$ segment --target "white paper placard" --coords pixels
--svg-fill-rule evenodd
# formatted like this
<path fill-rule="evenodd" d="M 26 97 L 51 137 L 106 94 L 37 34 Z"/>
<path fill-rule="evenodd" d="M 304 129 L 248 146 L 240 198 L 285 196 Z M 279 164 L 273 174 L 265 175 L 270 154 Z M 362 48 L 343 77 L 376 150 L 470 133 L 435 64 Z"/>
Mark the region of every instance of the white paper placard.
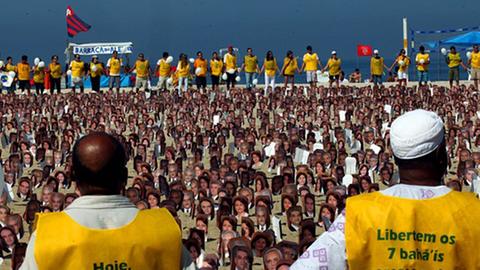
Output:
<path fill-rule="evenodd" d="M 295 153 L 295 155 L 294 162 L 302 164 L 307 164 L 308 162 L 308 158 L 310 154 L 309 152 L 303 149 L 297 147 Z"/>
<path fill-rule="evenodd" d="M 271 157 L 275 155 L 276 151 L 275 150 L 276 143 L 275 142 L 271 142 L 270 145 L 269 145 L 264 148 L 265 152 L 265 154 L 267 157 Z"/>
<path fill-rule="evenodd" d="M 313 151 L 318 150 L 323 150 L 324 148 L 322 143 L 315 143 L 313 146 Z"/>
<path fill-rule="evenodd" d="M 391 114 L 392 108 L 392 106 L 388 104 L 387 104 L 385 105 L 384 106 L 384 111 L 388 113 L 389 114 Z"/>
<path fill-rule="evenodd" d="M 220 121 L 220 115 L 214 115 L 213 118 L 213 125 L 217 125 Z"/>
<path fill-rule="evenodd" d="M 370 149 L 373 150 L 374 153 L 378 155 L 378 154 L 381 150 L 381 147 L 378 146 L 374 144 L 372 144 L 371 146 L 370 144 Z"/>
<path fill-rule="evenodd" d="M 346 111 L 342 110 L 339 110 L 339 114 L 340 122 L 345 122 L 346 120 Z"/>

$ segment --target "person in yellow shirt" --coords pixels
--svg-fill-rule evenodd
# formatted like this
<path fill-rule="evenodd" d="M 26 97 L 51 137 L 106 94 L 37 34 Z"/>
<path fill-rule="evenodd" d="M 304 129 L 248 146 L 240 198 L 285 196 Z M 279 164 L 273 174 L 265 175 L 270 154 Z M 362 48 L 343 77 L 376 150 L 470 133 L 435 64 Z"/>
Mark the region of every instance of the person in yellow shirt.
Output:
<path fill-rule="evenodd" d="M 123 66 L 122 58 L 121 60 L 118 56 L 118 52 L 114 51 L 111 58 L 108 60 L 107 65 L 107 69 L 109 77 L 109 89 L 111 92 L 113 88 L 116 84 L 117 94 L 120 90 L 120 81 L 121 69 Z"/>
<path fill-rule="evenodd" d="M 212 90 L 214 91 L 218 90 L 219 86 L 220 77 L 223 71 L 223 63 L 219 57 L 217 52 L 213 52 L 212 57 L 210 61 L 210 69 L 212 85 Z"/>
<path fill-rule="evenodd" d="M 479 79 L 480 81 L 480 53 L 478 44 L 473 46 L 473 51 L 468 61 L 469 66 L 470 64 L 471 70 L 471 78 L 474 82 L 475 89 L 478 91 L 479 90 L 478 81 Z"/>
<path fill-rule="evenodd" d="M 286 88 L 289 82 L 291 83 L 291 88 L 293 91 L 294 87 L 294 76 L 296 72 L 299 72 L 298 63 L 296 58 L 291 50 L 288 50 L 286 56 L 284 59 L 284 63 L 281 72 L 283 74 L 284 78 L 284 87 Z"/>
<path fill-rule="evenodd" d="M 76 87 L 78 85 L 82 94 L 84 91 L 84 85 L 83 80 L 85 73 L 85 63 L 81 60 L 80 55 L 76 54 L 74 60 L 70 63 L 70 67 L 69 68 L 71 72 L 72 90 L 73 93 L 75 93 Z"/>
<path fill-rule="evenodd" d="M 374 84 L 375 86 L 378 84 L 382 85 L 382 79 L 384 68 L 388 69 L 384 63 L 384 58 L 379 56 L 379 52 L 378 50 L 374 50 L 374 55 L 371 59 L 370 67 L 371 73 L 371 80 Z"/>
<path fill-rule="evenodd" d="M 59 56 L 55 55 L 51 57 L 51 62 L 49 65 L 48 71 L 50 76 L 50 85 L 51 93 L 53 94 L 56 87 L 58 93 L 62 92 L 61 91 L 61 86 L 62 68 L 59 62 L 58 61 L 58 57 Z"/>
<path fill-rule="evenodd" d="M 247 54 L 244 58 L 244 61 L 242 65 L 241 69 L 245 71 L 246 87 L 246 88 L 250 90 L 254 85 L 253 86 L 253 81 L 256 79 L 258 70 L 259 71 L 257 55 L 256 57 L 253 53 L 252 47 L 247 49 Z"/>
<path fill-rule="evenodd" d="M 226 80 L 227 85 L 227 89 L 230 89 L 231 87 L 235 87 L 237 72 L 237 58 L 234 52 L 233 47 L 234 46 L 229 46 L 226 53 L 223 58 L 224 62 L 225 69 L 227 74 L 227 82 Z"/>
<path fill-rule="evenodd" d="M 331 56 L 328 61 L 326 65 L 322 71 L 323 72 L 328 69 L 329 73 L 329 81 L 330 89 L 332 86 L 334 81 L 336 84 L 337 89 L 339 88 L 339 84 L 341 72 L 341 59 L 337 57 L 337 55 L 336 51 L 332 51 Z"/>
<path fill-rule="evenodd" d="M 180 56 L 176 71 L 178 78 L 178 92 L 179 96 L 181 95 L 182 87 L 183 87 L 184 92 L 187 92 L 188 88 L 190 73 L 190 65 L 186 54 L 182 53 Z"/>
<path fill-rule="evenodd" d="M 166 90 L 167 88 L 167 79 L 170 77 L 171 73 L 171 63 L 170 59 L 172 59 L 172 57 L 170 57 L 168 52 L 163 52 L 162 59 L 158 60 L 156 70 L 156 74 L 158 74 L 158 79 L 157 88 L 160 90 Z"/>
<path fill-rule="evenodd" d="M 423 45 L 419 47 L 419 52 L 416 56 L 417 75 L 418 79 L 419 86 L 422 86 L 423 83 L 427 84 L 429 80 L 429 72 L 428 74 L 430 61 L 429 54 L 425 52 L 425 48 Z"/>
<path fill-rule="evenodd" d="M 450 88 L 454 87 L 453 86 L 453 82 L 455 79 L 457 86 L 459 86 L 459 79 L 460 81 L 459 74 L 459 68 L 461 65 L 464 69 L 468 69 L 467 68 L 463 63 L 461 58 L 460 53 L 457 52 L 455 46 L 451 46 L 450 48 L 450 52 L 447 54 L 446 59 L 447 64 L 449 68 L 449 80 Z"/>
<path fill-rule="evenodd" d="M 319 58 L 317 54 L 318 53 L 313 53 L 312 48 L 313 47 L 309 45 L 306 49 L 307 51 L 303 57 L 303 63 L 302 65 L 301 72 L 305 71 L 306 73 L 306 77 L 307 83 L 309 83 L 311 87 L 316 87 L 317 78 L 316 77 L 316 73 L 319 66 L 322 70 L 322 66 Z"/>
<path fill-rule="evenodd" d="M 31 88 L 30 83 L 30 78 L 31 68 L 28 62 L 28 58 L 25 54 L 21 57 L 21 61 L 17 66 L 17 75 L 19 83 L 19 87 L 24 93 L 25 89 L 27 89 L 29 94 Z"/>
<path fill-rule="evenodd" d="M 142 88 L 146 91 L 148 90 L 148 83 L 150 76 L 150 65 L 148 60 L 146 60 L 143 53 L 140 53 L 135 64 L 129 72 L 133 72 L 135 69 L 136 75 L 135 88 L 138 93 L 141 87 Z"/>
<path fill-rule="evenodd" d="M 206 77 L 208 69 L 207 60 L 203 58 L 203 53 L 200 51 L 197 52 L 197 57 L 194 62 L 195 74 L 195 78 L 196 86 L 198 90 L 205 90 L 207 86 L 207 82 Z"/>
<path fill-rule="evenodd" d="M 90 77 L 91 85 L 92 90 L 96 92 L 100 92 L 100 83 L 102 74 L 104 74 L 104 68 L 102 63 L 98 61 L 98 56 L 94 55 L 90 63 L 88 72 Z"/>
<path fill-rule="evenodd" d="M 13 72 L 17 73 L 17 69 L 16 65 L 13 62 L 13 58 L 10 56 L 8 56 L 7 59 L 7 63 L 5 66 L 5 71 L 8 72 Z M 11 85 L 8 89 L 8 92 L 11 93 L 15 91 L 16 89 L 17 74 L 16 74 L 14 79 Z"/>
<path fill-rule="evenodd" d="M 393 71 L 392 70 L 395 65 L 398 65 L 397 79 L 401 88 L 403 82 L 406 88 L 407 85 L 408 73 L 408 68 L 410 64 L 410 59 L 406 54 L 406 53 L 405 49 L 401 49 L 394 62 L 390 68 L 389 67 L 389 71 Z"/>
<path fill-rule="evenodd" d="M 275 87 L 275 80 L 276 74 L 279 69 L 277 62 L 274 56 L 272 51 L 268 51 L 265 58 L 263 65 L 260 72 L 261 74 L 264 70 L 265 72 L 265 93 L 267 93 L 269 87 L 271 87 L 271 91 L 274 91 Z"/>
<path fill-rule="evenodd" d="M 33 79 L 37 95 L 38 95 L 42 94 L 45 89 L 45 63 L 42 61 L 41 60 L 38 64 L 34 65 L 33 70 Z"/>

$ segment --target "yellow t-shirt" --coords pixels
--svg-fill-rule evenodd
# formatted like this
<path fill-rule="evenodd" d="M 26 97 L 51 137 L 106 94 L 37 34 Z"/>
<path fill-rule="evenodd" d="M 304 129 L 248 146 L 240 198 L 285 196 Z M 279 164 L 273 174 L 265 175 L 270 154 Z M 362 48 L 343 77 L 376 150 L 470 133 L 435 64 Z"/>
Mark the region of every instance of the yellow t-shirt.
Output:
<path fill-rule="evenodd" d="M 473 193 L 467 193 L 452 191 L 444 195 L 428 199 L 415 200 L 384 195 L 379 192 L 369 193 L 356 196 L 347 199 L 345 234 L 347 259 L 350 270 L 365 269 L 480 269 L 480 258 L 476 253 L 480 247 L 480 203 Z"/>
<path fill-rule="evenodd" d="M 17 65 L 18 75 L 18 79 L 21 80 L 30 80 L 30 75 L 31 69 L 28 63 L 18 63 Z"/>
<path fill-rule="evenodd" d="M 137 60 L 135 64 L 136 73 L 136 77 L 145 79 L 148 78 L 149 72 L 149 62 L 148 60 L 140 61 L 142 60 Z"/>
<path fill-rule="evenodd" d="M 396 60 L 397 60 L 398 67 L 399 67 L 398 71 L 401 72 L 405 72 L 410 64 L 410 58 L 406 56 L 402 55 L 399 55 Z M 400 61 L 403 61 L 403 64 L 400 64 Z"/>
<path fill-rule="evenodd" d="M 318 55 L 315 53 L 312 54 L 306 53 L 303 58 L 303 62 L 305 63 L 305 70 L 308 71 L 316 71 L 318 68 Z"/>
<path fill-rule="evenodd" d="M 55 79 L 61 78 L 62 74 L 62 69 L 60 64 L 59 63 L 55 64 L 53 63 L 51 63 L 49 64 L 50 76 Z"/>
<path fill-rule="evenodd" d="M 336 76 L 340 74 L 341 68 L 341 60 L 340 58 L 334 59 L 335 58 L 330 58 L 327 63 L 327 65 L 329 69 L 329 75 L 332 76 Z"/>
<path fill-rule="evenodd" d="M 33 73 L 33 77 L 34 83 L 44 83 L 45 75 L 45 68 L 35 67 Z"/>
<path fill-rule="evenodd" d="M 166 77 L 168 76 L 170 72 L 171 66 L 169 63 L 167 63 L 165 59 L 160 59 L 159 64 L 159 76 L 162 77 Z"/>
<path fill-rule="evenodd" d="M 265 59 L 264 61 L 265 71 L 267 76 L 271 77 L 275 76 L 277 70 L 277 66 L 276 59 L 274 58 L 271 60 L 269 60 Z"/>
<path fill-rule="evenodd" d="M 429 66 L 426 62 L 429 61 L 429 54 L 425 53 L 423 54 L 419 53 L 416 55 L 417 69 L 419 71 L 428 71 L 428 66 Z M 423 60 L 425 63 L 424 64 L 420 64 L 420 60 Z"/>
<path fill-rule="evenodd" d="M 476 53 L 474 52 L 471 53 L 471 64 L 472 68 L 480 69 L 480 51 Z"/>
<path fill-rule="evenodd" d="M 9 72 L 11 71 L 16 72 L 17 69 L 15 65 L 13 64 L 7 63 L 6 66 L 6 71 Z"/>
<path fill-rule="evenodd" d="M 225 66 L 227 70 L 232 69 L 236 69 L 237 67 L 237 60 L 236 56 L 233 55 L 229 53 L 227 53 L 224 58 L 225 64 Z"/>
<path fill-rule="evenodd" d="M 296 60 L 296 58 L 290 59 L 292 58 L 285 57 L 284 59 L 284 63 L 283 65 L 284 75 L 291 76 L 293 76 L 298 68 L 297 58 Z"/>
<path fill-rule="evenodd" d="M 190 64 L 188 64 L 188 63 L 183 66 L 181 63 L 182 62 L 179 62 L 177 67 L 177 71 L 176 71 L 179 78 L 183 78 L 188 76 L 190 72 Z"/>
<path fill-rule="evenodd" d="M 120 71 L 122 63 L 122 60 L 118 58 L 113 58 L 113 57 L 109 59 L 109 75 L 112 76 L 118 76 L 120 75 Z"/>
<path fill-rule="evenodd" d="M 205 77 L 207 72 L 207 61 L 205 59 L 201 59 L 197 58 L 194 62 L 194 66 L 195 70 L 198 68 L 202 69 L 200 70 L 202 71 L 198 74 L 196 74 L 196 76 L 201 77 Z"/>
<path fill-rule="evenodd" d="M 94 78 L 101 75 L 103 71 L 103 67 L 101 63 L 99 62 L 96 64 L 95 65 L 92 61 L 90 64 L 90 77 Z M 93 71 L 93 67 L 96 66 L 96 71 Z"/>
<path fill-rule="evenodd" d="M 219 60 L 213 59 L 210 60 L 210 64 L 211 74 L 214 76 L 220 76 L 222 72 L 223 64 L 223 62 Z"/>
<path fill-rule="evenodd" d="M 379 58 L 373 57 L 371 59 L 371 75 L 379 76 L 383 75 L 384 64 L 384 60 L 383 57 L 377 57 Z"/>
<path fill-rule="evenodd" d="M 449 68 L 454 68 L 459 66 L 462 60 L 461 59 L 460 52 L 459 54 L 458 52 L 454 54 L 450 53 L 448 55 L 449 62 L 448 65 Z"/>
<path fill-rule="evenodd" d="M 257 72 L 257 67 L 258 61 L 256 56 L 251 56 L 247 55 L 244 57 L 245 71 L 245 72 L 249 73 L 253 73 Z"/>
<path fill-rule="evenodd" d="M 75 60 L 71 62 L 70 66 L 72 73 L 71 77 L 83 77 L 84 73 L 84 62 L 82 61 L 75 61 Z"/>
<path fill-rule="evenodd" d="M 177 224 L 169 212 L 165 208 L 139 211 L 133 221 L 121 227 L 112 229 L 91 229 L 79 224 L 64 212 L 41 214 L 37 214 L 36 229 L 36 237 L 34 251 L 34 256 L 39 270 L 50 269 L 117 269 L 180 269 L 182 246 L 181 232 Z"/>

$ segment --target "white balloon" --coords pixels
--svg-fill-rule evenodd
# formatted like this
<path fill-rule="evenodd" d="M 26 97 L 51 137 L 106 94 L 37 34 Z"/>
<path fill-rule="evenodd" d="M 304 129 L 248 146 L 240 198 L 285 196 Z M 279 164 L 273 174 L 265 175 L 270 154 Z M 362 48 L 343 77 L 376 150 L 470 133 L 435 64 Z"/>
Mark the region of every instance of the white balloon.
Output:
<path fill-rule="evenodd" d="M 168 78 L 167 80 L 167 84 L 172 85 L 173 81 L 173 79 L 172 78 Z"/>
<path fill-rule="evenodd" d="M 45 63 L 42 61 L 41 60 L 38 64 L 39 69 L 40 68 L 44 68 L 45 67 Z"/>
<path fill-rule="evenodd" d="M 255 79 L 252 81 L 253 85 L 257 85 L 258 83 L 258 79 Z"/>
<path fill-rule="evenodd" d="M 401 60 L 397 62 L 399 63 L 398 64 L 401 66 L 402 66 L 406 63 L 402 60 Z"/>
<path fill-rule="evenodd" d="M 190 63 L 194 63 L 195 61 L 195 59 L 194 58 L 190 58 L 189 61 Z"/>
<path fill-rule="evenodd" d="M 157 65 L 158 67 L 161 63 L 162 58 L 161 60 L 160 58 L 157 62 Z"/>
<path fill-rule="evenodd" d="M 228 68 L 227 73 L 232 74 L 236 73 L 235 72 L 235 69 L 229 69 Z"/>
<path fill-rule="evenodd" d="M 322 74 L 321 70 L 317 70 L 316 75 L 318 76 L 316 77 L 321 77 L 322 75 Z"/>
<path fill-rule="evenodd" d="M 228 77 L 226 73 L 223 73 L 222 78 L 222 80 L 227 80 Z"/>
<path fill-rule="evenodd" d="M 1 69 L 4 65 L 4 62 L 2 61 L 0 61 L 0 67 Z"/>
<path fill-rule="evenodd" d="M 236 82 L 240 82 L 241 78 L 240 76 L 236 76 L 236 79 L 235 77 Z"/>
<path fill-rule="evenodd" d="M 445 48 L 441 48 L 441 52 L 443 55 L 447 55 L 447 49 Z"/>
<path fill-rule="evenodd" d="M 67 75 L 71 76 L 72 75 L 72 71 L 70 70 L 68 70 L 67 73 Z"/>
<path fill-rule="evenodd" d="M 425 60 L 424 59 L 420 59 L 419 62 L 420 64 L 424 64 L 425 62 Z"/>
<path fill-rule="evenodd" d="M 202 72 L 202 68 L 198 67 L 197 69 L 196 67 L 195 73 L 197 76 L 201 74 Z"/>
<path fill-rule="evenodd" d="M 40 60 L 38 57 L 34 59 L 34 64 L 37 65 L 39 64 Z"/>
<path fill-rule="evenodd" d="M 173 57 L 172 56 L 168 56 L 166 60 L 166 63 L 171 64 L 169 63 L 173 62 Z"/>
<path fill-rule="evenodd" d="M 466 54 L 467 58 L 470 59 L 471 57 L 471 53 L 469 50 Z"/>
<path fill-rule="evenodd" d="M 91 70 L 92 72 L 96 72 L 98 69 L 96 65 L 93 65 L 91 68 Z"/>
<path fill-rule="evenodd" d="M 16 73 L 14 71 L 10 71 L 8 74 L 9 76 L 13 78 L 14 76 L 15 78 Z"/>

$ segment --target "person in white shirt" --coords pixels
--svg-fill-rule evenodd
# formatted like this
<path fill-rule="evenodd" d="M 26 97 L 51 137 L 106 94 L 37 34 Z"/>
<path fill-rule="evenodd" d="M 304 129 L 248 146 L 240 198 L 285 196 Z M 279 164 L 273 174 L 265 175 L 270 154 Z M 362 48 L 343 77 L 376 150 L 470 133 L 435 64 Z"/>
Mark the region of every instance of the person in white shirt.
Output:
<path fill-rule="evenodd" d="M 447 166 L 447 154 L 445 144 L 443 121 L 434 113 L 422 110 L 416 110 L 402 115 L 393 122 L 391 129 L 391 145 L 396 162 L 399 169 L 400 183 L 383 191 L 354 196 L 347 200 L 347 208 L 337 218 L 328 231 L 322 234 L 302 255 L 291 267 L 292 270 L 329 269 L 356 269 L 478 269 L 480 265 L 480 258 L 476 253 L 480 247 L 480 228 L 476 225 L 480 220 L 480 203 L 472 194 L 453 191 L 442 184 Z"/>
<path fill-rule="evenodd" d="M 120 142 L 112 136 L 105 133 L 92 133 L 77 141 L 73 149 L 72 178 L 76 181 L 78 190 L 81 196 L 73 202 L 62 212 L 45 214 L 38 216 L 36 230 L 31 236 L 26 253 L 25 260 L 20 269 L 27 270 L 44 268 L 51 270 L 54 264 L 56 269 L 83 269 L 102 266 L 112 267 L 113 257 L 122 256 L 114 260 L 118 267 L 141 265 L 136 269 L 156 269 L 177 264 L 182 269 L 195 269 L 195 265 L 188 252 L 181 244 L 181 232 L 173 218 L 166 209 L 138 210 L 126 197 L 119 195 L 125 186 L 128 176 L 125 151 Z M 110 237 L 108 241 L 94 241 L 120 233 L 131 228 L 138 233 L 125 244 L 123 237 L 132 237 L 125 234 L 120 237 Z M 69 226 L 47 226 L 57 224 L 56 221 L 69 223 Z M 148 227 L 161 225 L 161 230 L 152 230 Z M 91 236 L 86 239 L 81 239 L 86 235 Z M 133 256 L 141 252 L 142 256 Z M 157 241 L 163 238 L 166 242 Z M 158 239 L 152 242 L 148 239 Z M 84 258 L 79 261 L 78 256 Z M 45 241 L 51 245 L 45 245 Z"/>

